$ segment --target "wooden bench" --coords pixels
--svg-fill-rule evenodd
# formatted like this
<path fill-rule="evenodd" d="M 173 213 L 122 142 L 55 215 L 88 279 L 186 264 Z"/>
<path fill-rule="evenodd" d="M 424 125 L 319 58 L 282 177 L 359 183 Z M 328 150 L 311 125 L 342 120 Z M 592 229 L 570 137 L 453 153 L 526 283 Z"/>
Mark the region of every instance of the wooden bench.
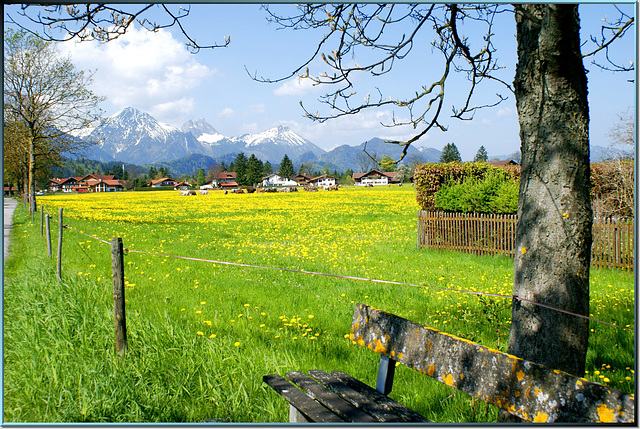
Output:
<path fill-rule="evenodd" d="M 290 372 L 286 374 L 288 380 L 278 374 L 264 376 L 263 380 L 290 403 L 290 422 L 428 422 L 426 418 L 389 398 L 397 361 L 445 384 L 498 407 L 526 421 L 541 422 L 569 421 L 574 422 L 605 422 L 628 423 L 635 421 L 635 401 L 633 395 L 557 370 L 549 369 L 537 364 L 410 321 L 362 304 L 356 304 L 351 331 L 351 339 L 381 355 L 375 390 L 345 373 L 310 370 L 308 375 L 302 372 Z"/>

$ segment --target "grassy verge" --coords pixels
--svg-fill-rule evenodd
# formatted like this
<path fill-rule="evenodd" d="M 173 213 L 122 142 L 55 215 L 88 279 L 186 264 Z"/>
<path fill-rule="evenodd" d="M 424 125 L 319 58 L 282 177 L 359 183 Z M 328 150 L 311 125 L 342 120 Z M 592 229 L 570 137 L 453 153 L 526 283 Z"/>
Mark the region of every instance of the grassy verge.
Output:
<path fill-rule="evenodd" d="M 16 211 L 10 256 L 5 268 L 4 311 L 4 417 L 6 422 L 197 422 L 207 418 L 222 422 L 286 422 L 288 409 L 284 401 L 261 382 L 263 374 L 309 369 L 342 370 L 374 385 L 378 355 L 345 339 L 349 331 L 354 302 L 363 302 L 491 347 L 506 350 L 511 302 L 431 288 L 389 285 L 172 258 L 154 254 L 161 253 L 374 278 L 445 288 L 511 293 L 512 261 L 502 257 L 479 257 L 451 252 L 434 252 L 415 248 L 415 212 L 412 192 L 388 189 L 362 192 L 315 193 L 311 195 L 250 195 L 180 198 L 171 193 L 125 193 L 126 203 L 93 196 L 42 198 L 50 214 L 65 206 L 65 223 L 100 238 L 123 237 L 126 248 L 151 252 L 126 254 L 128 351 L 123 359 L 114 355 L 113 310 L 109 247 L 75 231 L 65 230 L 62 283 L 55 280 L 55 258 L 46 257 L 46 246 L 39 234 L 39 218 L 33 224 L 21 204 Z M 436 422 L 496 421 L 497 411 L 413 371 L 400 366 L 391 396 Z M 634 333 L 592 322 L 587 377 L 626 391 L 634 391 Z M 592 272 L 592 313 L 596 318 L 634 329 L 633 275 L 603 268 Z M 58 228 L 52 228 L 54 244 Z"/>

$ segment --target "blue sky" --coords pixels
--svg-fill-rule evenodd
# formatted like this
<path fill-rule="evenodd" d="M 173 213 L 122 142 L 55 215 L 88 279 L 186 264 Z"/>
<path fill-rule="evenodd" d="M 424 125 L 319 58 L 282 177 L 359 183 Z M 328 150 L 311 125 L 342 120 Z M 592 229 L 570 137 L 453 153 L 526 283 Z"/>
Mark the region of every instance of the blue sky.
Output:
<path fill-rule="evenodd" d="M 134 27 L 122 38 L 102 45 L 91 42 L 61 44 L 60 51 L 70 54 L 78 69 L 95 70 L 93 91 L 109 98 L 101 107 L 108 116 L 128 105 L 147 112 L 161 121 L 179 127 L 187 120 L 203 117 L 226 137 L 259 132 L 278 125 L 285 125 L 327 151 L 342 144 L 356 145 L 375 137 L 398 139 L 408 139 L 414 131 L 410 128 L 384 128 L 379 122 L 389 123 L 393 112 L 387 108 L 329 121 L 319 124 L 305 118 L 298 102 L 302 101 L 309 110 L 323 112 L 324 107 L 316 101 L 326 88 L 300 83 L 296 77 L 277 85 L 254 82 L 244 70 L 269 78 L 277 78 L 289 73 L 302 63 L 317 45 L 318 33 L 304 31 L 276 30 L 276 26 L 267 22 L 266 13 L 258 4 L 197 4 L 192 6 L 190 16 L 182 22 L 190 35 L 202 44 L 222 42 L 227 35 L 232 39 L 229 47 L 190 54 L 184 45 L 185 39 L 176 27 L 153 33 Z M 442 149 L 446 143 L 454 142 L 465 160 L 471 160 L 482 144 L 491 156 L 510 154 L 519 149 L 518 123 L 514 95 L 497 85 L 482 87 L 477 103 L 490 103 L 497 91 L 510 98 L 497 107 L 480 111 L 471 122 L 448 118 L 452 103 L 463 96 L 464 79 L 457 75 L 448 86 L 442 123 L 449 128 L 446 133 L 434 130 L 415 145 Z M 608 146 L 611 142 L 608 134 L 620 114 L 635 109 L 636 87 L 629 79 L 635 79 L 636 73 L 612 73 L 599 70 L 587 60 L 591 122 L 590 129 L 592 145 Z M 411 94 L 423 85 L 430 85 L 439 68 L 429 67 L 439 60 L 428 44 L 432 36 L 430 29 L 411 55 L 383 80 L 362 76 L 355 79 L 358 94 L 374 93 L 377 86 L 385 95 Z M 499 62 L 505 66 L 500 78 L 512 83 L 516 61 L 515 24 L 512 14 L 504 14 L 497 19 L 494 38 Z M 580 10 L 584 41 L 588 41 L 588 34 L 599 34 L 603 17 L 616 17 L 616 9 L 610 4 L 582 4 Z M 614 46 L 615 57 L 624 64 L 636 61 L 635 28 Z M 164 14 L 157 6 L 147 17 L 151 20 L 166 21 Z M 309 68 L 313 75 L 327 68 L 316 62 Z M 629 15 L 634 15 L 634 4 L 619 5 Z M 277 5 L 277 11 L 293 10 L 294 5 Z M 17 6 L 4 6 L 5 14 L 15 12 Z M 593 49 L 588 42 L 583 48 L 583 53 Z M 406 113 L 398 110 L 395 116 L 406 117 Z"/>

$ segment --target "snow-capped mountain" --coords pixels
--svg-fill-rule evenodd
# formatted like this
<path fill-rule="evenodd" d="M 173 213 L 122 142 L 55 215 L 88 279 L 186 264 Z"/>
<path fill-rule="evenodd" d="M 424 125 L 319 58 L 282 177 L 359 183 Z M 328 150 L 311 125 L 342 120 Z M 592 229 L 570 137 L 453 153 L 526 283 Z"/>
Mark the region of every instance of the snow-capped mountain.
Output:
<path fill-rule="evenodd" d="M 235 142 L 244 144 L 244 152 L 254 154 L 259 158 L 268 159 L 271 163 L 273 158 L 278 163 L 286 153 L 290 159 L 295 159 L 309 151 L 318 156 L 323 155 L 325 151 L 313 143 L 308 140 L 303 138 L 285 126 L 281 125 L 256 134 L 246 134 L 230 139 Z"/>
<path fill-rule="evenodd" d="M 180 129 L 184 132 L 190 132 L 202 143 L 211 145 L 212 144 L 216 144 L 227 137 L 219 133 L 203 118 L 200 118 L 195 121 L 189 120 L 184 123 Z"/>
<path fill-rule="evenodd" d="M 176 128 L 158 121 L 150 115 L 128 106 L 110 117 L 102 124 L 90 132 L 86 138 L 99 142 L 94 151 L 89 150 L 86 156 L 103 161 L 109 161 L 116 160 L 139 164 L 174 160 L 192 153 L 204 153 L 201 143 L 190 133 L 184 133 Z M 105 152 L 111 159 L 103 160 Z"/>
<path fill-rule="evenodd" d="M 176 160 L 191 154 L 200 154 L 216 157 L 243 152 L 248 156 L 255 154 L 259 159 L 276 164 L 280 163 L 285 153 L 292 160 L 307 152 L 311 152 L 318 155 L 325 153 L 320 147 L 301 137 L 287 127 L 281 126 L 260 133 L 228 138 L 218 132 L 205 119 L 189 120 L 179 129 L 160 122 L 147 113 L 127 107 L 108 118 L 104 123 L 88 133 L 82 133 L 89 139 L 101 142 L 83 154 L 88 158 L 105 162 L 115 160 L 138 164 L 146 164 Z"/>

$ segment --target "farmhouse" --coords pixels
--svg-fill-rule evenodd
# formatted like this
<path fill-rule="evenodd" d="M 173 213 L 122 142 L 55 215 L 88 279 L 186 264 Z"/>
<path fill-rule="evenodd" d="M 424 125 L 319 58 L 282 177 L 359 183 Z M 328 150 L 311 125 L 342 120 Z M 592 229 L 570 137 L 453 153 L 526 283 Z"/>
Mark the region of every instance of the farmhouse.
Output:
<path fill-rule="evenodd" d="M 262 178 L 262 183 L 263 187 L 272 187 L 293 186 L 297 186 L 298 182 L 294 180 L 289 178 L 283 177 L 277 174 L 271 174 Z"/>
<path fill-rule="evenodd" d="M 182 184 L 182 183 L 175 180 L 171 178 L 166 177 L 158 179 L 154 180 L 153 180 L 146 186 L 151 187 L 171 187 L 175 188 Z"/>
<path fill-rule="evenodd" d="M 89 192 L 106 192 L 123 191 L 124 187 L 122 181 L 114 179 L 91 179 L 86 181 Z"/>
<path fill-rule="evenodd" d="M 353 177 L 356 186 L 383 186 L 387 185 L 400 183 L 400 181 L 397 177 L 398 173 L 396 172 L 385 172 L 375 169 L 365 173 L 354 173 Z"/>
<path fill-rule="evenodd" d="M 224 189 L 229 189 L 236 188 L 239 186 L 236 180 L 236 172 L 220 172 L 217 176 L 217 186 L 218 186 Z"/>
<path fill-rule="evenodd" d="M 62 191 L 63 192 L 101 192 L 124 191 L 124 182 L 120 180 L 115 179 L 113 175 L 88 174 L 82 177 L 54 178 L 49 180 L 48 189 L 52 192 Z"/>
<path fill-rule="evenodd" d="M 515 160 L 509 159 L 507 160 L 501 160 L 487 161 L 487 164 L 494 166 L 502 167 L 506 166 L 515 165 L 520 165 Z"/>
<path fill-rule="evenodd" d="M 336 184 L 336 178 L 331 176 L 326 175 L 328 174 L 324 174 L 319 176 L 318 176 L 309 180 L 308 183 L 309 185 L 319 187 L 326 187 L 335 186 Z"/>
<path fill-rule="evenodd" d="M 297 182 L 299 186 L 302 186 L 307 185 L 312 178 L 311 177 L 304 174 L 298 174 L 296 175 L 291 178 Z"/>

